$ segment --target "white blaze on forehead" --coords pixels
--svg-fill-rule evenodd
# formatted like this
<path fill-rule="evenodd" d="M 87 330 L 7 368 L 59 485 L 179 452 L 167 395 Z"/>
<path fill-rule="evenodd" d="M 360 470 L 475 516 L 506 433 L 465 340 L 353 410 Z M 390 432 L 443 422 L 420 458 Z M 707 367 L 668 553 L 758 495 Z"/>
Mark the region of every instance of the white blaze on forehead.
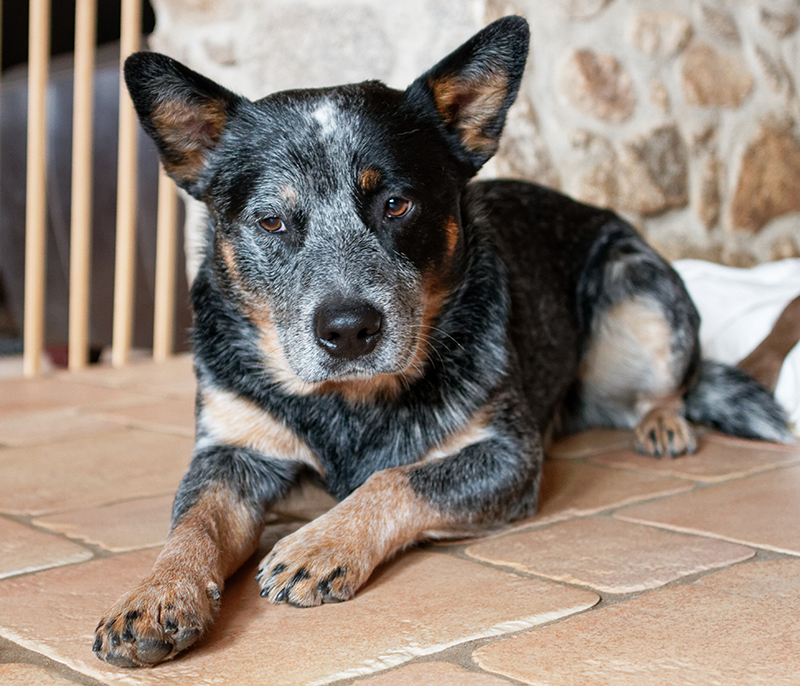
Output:
<path fill-rule="evenodd" d="M 340 121 L 341 111 L 331 100 L 326 100 L 319 104 L 312 114 L 314 120 L 318 122 L 320 126 L 322 135 L 326 137 L 334 133 L 340 126 Z"/>

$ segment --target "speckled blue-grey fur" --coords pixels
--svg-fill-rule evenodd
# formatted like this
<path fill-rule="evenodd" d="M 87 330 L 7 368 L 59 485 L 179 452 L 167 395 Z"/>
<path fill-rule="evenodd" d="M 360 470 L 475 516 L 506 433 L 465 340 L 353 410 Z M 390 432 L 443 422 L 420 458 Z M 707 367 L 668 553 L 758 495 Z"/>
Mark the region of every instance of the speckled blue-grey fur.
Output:
<path fill-rule="evenodd" d="M 413 464 L 407 480 L 416 493 L 468 525 L 490 525 L 528 515 L 535 510 L 542 457 L 542 436 L 563 406 L 562 426 L 575 429 L 591 425 L 630 425 L 630 411 L 587 401 L 575 377 L 598 322 L 615 306 L 637 297 L 662 314 L 670 329 L 671 378 L 676 389 L 685 389 L 690 416 L 739 435 L 772 439 L 786 437 L 784 419 L 771 397 L 737 375 L 700 365 L 697 313 L 676 273 L 627 224 L 611 212 L 580 204 L 554 191 L 516 181 L 469 182 L 496 147 L 507 110 L 516 95 L 527 51 L 528 30 L 520 18 L 506 18 L 486 29 L 402 92 L 374 82 L 328 89 L 284 92 L 251 103 L 163 56 L 139 54 L 129 59 L 125 74 L 144 128 L 154 137 L 176 182 L 209 206 L 208 252 L 192 289 L 195 318 L 193 338 L 200 413 L 203 389 L 223 389 L 249 401 L 298 437 L 320 462 L 321 473 L 313 474 L 307 465 L 213 442 L 198 423 L 198 449 L 176 499 L 175 522 L 209 484 L 224 483 L 260 511 L 305 477 L 317 479 L 337 498 L 345 498 L 378 470 Z M 431 331 L 422 367 L 406 377 L 400 391 L 356 402 L 333 391 L 300 393 L 283 383 L 265 356 L 252 304 L 270 314 L 284 356 L 298 382 L 309 384 L 407 374 L 422 324 L 424 297 L 434 275 L 446 294 Z M 332 296 L 371 303 L 383 316 L 382 339 L 372 353 L 351 359 L 334 359 L 317 343 L 311 322 L 321 303 Z M 506 88 L 472 139 L 448 122 L 449 110 L 437 101 L 436 85 L 456 75 L 498 74 Z M 153 110 L 172 98 L 182 107 L 204 107 L 225 124 L 198 132 L 209 139 L 200 162 L 163 133 L 163 124 L 153 123 Z M 490 414 L 491 437 L 436 461 L 419 460 L 461 429 L 483 408 Z M 400 195 L 413 201 L 414 211 L 402 220 L 387 222 L 382 212 L 388 197 Z M 278 236 L 257 228 L 263 217 L 280 217 L 285 229 Z M 357 179 L 364 169 L 378 171 L 378 189 L 360 189 Z M 444 228 L 451 219 L 458 225 L 458 243 L 449 246 Z M 733 407 L 744 392 L 752 412 Z M 454 99 L 455 109 L 471 104 Z"/>

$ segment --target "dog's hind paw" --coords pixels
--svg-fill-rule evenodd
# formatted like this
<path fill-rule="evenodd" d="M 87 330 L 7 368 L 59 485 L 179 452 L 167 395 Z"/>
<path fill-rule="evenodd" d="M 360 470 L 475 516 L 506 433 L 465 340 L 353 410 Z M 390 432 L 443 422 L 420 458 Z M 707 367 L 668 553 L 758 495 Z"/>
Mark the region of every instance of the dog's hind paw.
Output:
<path fill-rule="evenodd" d="M 172 658 L 196 642 L 213 620 L 219 606 L 220 592 L 218 586 L 211 581 L 204 587 L 197 587 L 187 582 L 169 582 L 145 581 L 140 586 L 126 594 L 104 615 L 96 629 L 93 650 L 100 659 L 119 667 L 140 667 L 151 666 Z"/>
<path fill-rule="evenodd" d="M 694 430 L 686 419 L 669 407 L 656 407 L 645 416 L 636 428 L 636 448 L 639 453 L 659 458 L 666 456 L 673 458 L 686 454 L 693 454 L 696 449 L 696 438 Z"/>

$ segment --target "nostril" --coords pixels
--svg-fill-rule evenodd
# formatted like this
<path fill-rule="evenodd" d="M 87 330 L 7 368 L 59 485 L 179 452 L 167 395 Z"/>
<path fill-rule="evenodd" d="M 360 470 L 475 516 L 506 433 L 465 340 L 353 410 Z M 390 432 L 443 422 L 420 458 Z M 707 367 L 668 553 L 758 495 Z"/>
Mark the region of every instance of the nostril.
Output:
<path fill-rule="evenodd" d="M 368 314 L 370 321 L 366 322 L 366 326 L 358 332 L 358 337 L 364 339 L 377 334 L 380 332 L 382 324 L 382 315 L 376 310 Z"/>

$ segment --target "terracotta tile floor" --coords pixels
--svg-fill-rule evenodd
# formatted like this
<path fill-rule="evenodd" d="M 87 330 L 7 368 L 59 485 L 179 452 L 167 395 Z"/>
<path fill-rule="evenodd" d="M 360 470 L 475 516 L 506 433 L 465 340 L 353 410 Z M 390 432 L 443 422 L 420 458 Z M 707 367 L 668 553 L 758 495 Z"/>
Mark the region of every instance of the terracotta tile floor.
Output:
<path fill-rule="evenodd" d="M 122 371 L 104 368 L 32 381 L 0 380 L 0 684 L 240 685 L 357 684 L 380 686 L 456 686 L 637 684 L 799 684 L 800 676 L 800 450 L 702 434 L 698 456 L 672 461 L 650 460 L 630 452 L 631 436 L 624 432 L 590 432 L 558 443 L 545 467 L 540 516 L 483 539 L 418 547 L 380 568 L 352 602 L 307 610 L 270 606 L 259 598 L 253 575 L 258 560 L 278 539 L 331 506 L 331 498 L 311 488 L 282 502 L 268 524 L 259 553 L 229 582 L 219 623 L 201 645 L 173 662 L 150 670 L 121 670 L 99 662 L 91 653 L 92 631 L 102 611 L 148 571 L 167 532 L 171 498 L 191 453 L 193 386 L 190 359 L 183 357 L 162 365 L 142 362 Z"/>

